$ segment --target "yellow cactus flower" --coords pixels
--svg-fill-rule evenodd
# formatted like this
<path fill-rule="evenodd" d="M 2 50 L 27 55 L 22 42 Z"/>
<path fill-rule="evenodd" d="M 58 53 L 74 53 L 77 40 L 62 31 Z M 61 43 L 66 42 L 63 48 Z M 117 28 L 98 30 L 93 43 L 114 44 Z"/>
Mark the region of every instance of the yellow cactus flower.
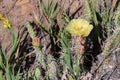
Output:
<path fill-rule="evenodd" d="M 83 19 L 74 19 L 70 21 L 66 28 L 67 31 L 73 36 L 78 36 L 87 37 L 90 33 L 93 28 L 92 24 L 91 26 L 89 22 Z"/>
<path fill-rule="evenodd" d="M 0 20 L 3 21 L 4 27 L 6 28 L 10 28 L 11 26 L 11 25 L 8 19 L 4 18 L 2 14 L 0 14 Z"/>

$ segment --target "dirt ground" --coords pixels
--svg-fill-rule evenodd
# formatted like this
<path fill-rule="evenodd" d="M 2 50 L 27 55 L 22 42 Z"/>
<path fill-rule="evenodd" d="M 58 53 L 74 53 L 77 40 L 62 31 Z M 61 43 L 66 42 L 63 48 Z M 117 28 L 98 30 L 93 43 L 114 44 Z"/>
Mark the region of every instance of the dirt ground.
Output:
<path fill-rule="evenodd" d="M 46 20 L 45 22 L 44 16 L 41 15 L 43 14 L 41 6 L 39 4 L 39 0 L 0 0 L 0 14 L 2 14 L 8 18 L 9 18 L 13 26 L 14 32 L 18 32 L 20 27 L 24 27 L 21 25 L 24 25 L 27 21 L 34 22 L 35 19 L 34 18 L 33 14 L 35 13 L 41 20 L 41 21 L 47 25 Z M 90 71 L 86 73 L 85 72 L 81 78 L 81 80 L 120 80 L 120 49 L 117 50 L 117 51 L 113 53 L 114 54 L 110 56 L 106 59 L 104 59 L 106 55 L 102 54 L 98 55 L 98 59 L 97 61 L 92 63 L 92 66 Z M 70 12 L 69 16 L 75 16 L 72 18 L 75 18 L 80 17 L 85 18 L 84 11 L 84 0 L 59 0 L 59 5 L 63 7 L 61 8 L 66 11 L 69 10 Z M 0 41 L 4 49 L 8 49 L 9 50 L 11 43 L 11 38 L 9 33 L 8 30 L 3 27 L 2 28 L 3 24 L 0 24 Z M 58 13 L 58 17 L 59 19 L 60 12 Z M 47 0 L 44 0 L 46 3 L 47 4 Z M 105 60 L 105 61 L 103 64 L 102 61 Z M 75 12 L 78 11 L 77 13 Z"/>

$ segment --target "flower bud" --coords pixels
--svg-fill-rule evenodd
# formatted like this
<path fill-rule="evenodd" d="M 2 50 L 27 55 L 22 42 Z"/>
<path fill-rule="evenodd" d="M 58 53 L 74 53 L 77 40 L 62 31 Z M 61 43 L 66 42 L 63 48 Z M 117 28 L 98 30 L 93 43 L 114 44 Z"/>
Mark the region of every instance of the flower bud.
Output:
<path fill-rule="evenodd" d="M 78 49 L 78 53 L 83 54 L 84 54 L 84 49 L 85 51 L 84 45 L 80 45 Z"/>
<path fill-rule="evenodd" d="M 32 41 L 33 46 L 38 46 L 36 47 L 40 46 L 40 41 L 38 37 L 34 37 Z"/>

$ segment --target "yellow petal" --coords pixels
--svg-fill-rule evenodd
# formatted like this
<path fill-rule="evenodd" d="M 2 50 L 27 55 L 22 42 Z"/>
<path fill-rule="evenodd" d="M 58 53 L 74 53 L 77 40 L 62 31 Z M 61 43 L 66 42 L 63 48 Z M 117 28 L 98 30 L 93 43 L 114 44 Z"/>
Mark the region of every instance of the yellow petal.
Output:
<path fill-rule="evenodd" d="M 80 36 L 87 37 L 90 33 L 93 28 L 93 26 L 89 24 L 89 22 L 83 19 L 74 19 L 70 21 L 66 28 L 67 31 L 73 36 Z"/>
<path fill-rule="evenodd" d="M 9 19 L 4 19 L 3 21 L 5 29 L 6 28 L 12 27 L 11 26 L 11 25 L 8 20 Z"/>

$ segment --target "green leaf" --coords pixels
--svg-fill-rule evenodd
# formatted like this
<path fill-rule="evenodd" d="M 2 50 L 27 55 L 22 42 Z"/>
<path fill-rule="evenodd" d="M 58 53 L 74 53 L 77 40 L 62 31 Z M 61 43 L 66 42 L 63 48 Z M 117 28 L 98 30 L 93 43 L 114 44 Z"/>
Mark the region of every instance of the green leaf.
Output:
<path fill-rule="evenodd" d="M 14 46 L 13 44 L 12 49 L 9 59 L 10 62 L 14 57 L 16 52 L 20 41 L 20 38 L 18 34 L 18 38 L 17 36 L 14 41 Z"/>
<path fill-rule="evenodd" d="M 7 62 L 5 71 L 6 73 L 6 80 L 12 80 L 11 77 L 11 75 L 9 67 L 8 60 Z"/>
<path fill-rule="evenodd" d="M 75 67 L 76 77 L 79 77 L 79 74 L 81 69 L 80 68 L 80 64 L 81 54 L 77 54 L 76 59 Z"/>
<path fill-rule="evenodd" d="M 9 29 L 9 30 L 12 37 L 12 47 L 14 44 L 15 36 L 13 30 L 11 26 Z"/>
<path fill-rule="evenodd" d="M 73 73 L 73 69 L 72 62 L 71 53 L 65 53 L 64 56 L 64 58 L 69 70 L 70 70 L 71 73 Z"/>
<path fill-rule="evenodd" d="M 89 2 L 91 7 L 91 11 L 93 15 L 93 20 L 95 24 L 96 27 L 98 24 L 97 15 L 96 14 L 97 10 L 96 9 L 96 5 L 94 1 L 95 0 L 89 0 Z"/>
<path fill-rule="evenodd" d="M 0 73 L 0 80 L 3 80 L 3 76 L 1 70 Z"/>
<path fill-rule="evenodd" d="M 70 19 L 68 15 L 64 12 L 62 17 L 62 21 L 65 27 L 70 21 Z"/>
<path fill-rule="evenodd" d="M 64 18 L 67 23 L 70 21 L 70 17 L 64 12 L 63 14 Z"/>
<path fill-rule="evenodd" d="M 63 31 L 65 32 L 60 32 L 60 38 L 62 46 L 62 47 L 64 54 L 64 59 L 67 66 L 71 73 L 74 74 L 73 70 L 72 59 L 70 47 L 70 42 L 69 35 L 67 31 Z"/>
<path fill-rule="evenodd" d="M 53 9 L 54 0 L 52 0 L 49 6 L 48 7 L 48 17 L 50 17 L 50 15 Z"/>
<path fill-rule="evenodd" d="M 0 45 L 0 50 L 1 62 L 1 68 L 5 70 L 5 66 L 3 65 L 6 65 L 7 59 L 5 51 L 4 52 L 1 46 Z"/>
<path fill-rule="evenodd" d="M 43 0 L 40 0 L 41 3 L 44 9 L 44 12 L 47 16 L 48 18 L 49 11 Z"/>
<path fill-rule="evenodd" d="M 15 80 L 19 80 L 20 70 L 21 69 L 19 69 L 16 76 Z"/>
<path fill-rule="evenodd" d="M 53 11 L 52 16 L 53 21 L 54 20 L 56 16 L 58 7 L 58 3 L 56 3 L 56 4 Z"/>
<path fill-rule="evenodd" d="M 0 68 L 4 70 L 4 64 L 3 64 L 2 56 L 0 55 Z M 1 53 L 0 53 L 1 54 Z"/>

